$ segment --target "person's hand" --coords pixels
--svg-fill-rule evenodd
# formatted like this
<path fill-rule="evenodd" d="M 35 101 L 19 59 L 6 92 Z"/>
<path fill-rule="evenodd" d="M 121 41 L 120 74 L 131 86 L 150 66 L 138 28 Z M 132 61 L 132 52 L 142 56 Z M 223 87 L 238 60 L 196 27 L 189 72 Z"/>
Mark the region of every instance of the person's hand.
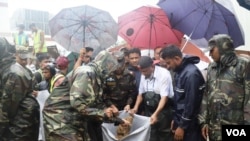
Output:
<path fill-rule="evenodd" d="M 118 116 L 119 115 L 119 111 L 117 107 L 115 105 L 111 105 L 110 108 L 112 108 L 113 117 L 114 116 Z"/>
<path fill-rule="evenodd" d="M 79 57 L 83 62 L 86 54 L 86 49 L 85 48 L 81 48 L 80 51 Z"/>
<path fill-rule="evenodd" d="M 124 108 L 124 109 L 127 113 L 130 109 L 130 105 L 126 105 Z"/>
<path fill-rule="evenodd" d="M 151 126 L 152 125 L 156 123 L 157 121 L 157 117 L 154 113 L 152 116 L 151 114 L 150 121 Z"/>
<path fill-rule="evenodd" d="M 208 125 L 206 123 L 202 128 L 201 130 L 203 138 L 206 140 L 207 140 L 208 136 Z"/>
<path fill-rule="evenodd" d="M 175 130 L 174 136 L 174 140 L 177 141 L 183 141 L 184 135 L 184 129 L 183 129 L 179 127 Z"/>
<path fill-rule="evenodd" d="M 33 91 L 32 94 L 34 97 L 37 97 L 38 93 L 38 91 Z"/>
<path fill-rule="evenodd" d="M 113 115 L 112 108 L 110 107 L 105 109 L 104 110 L 105 115 L 109 118 L 113 117 Z"/>
<path fill-rule="evenodd" d="M 135 108 L 132 109 L 131 110 L 130 108 L 129 113 L 133 115 L 137 113 L 137 109 Z"/>

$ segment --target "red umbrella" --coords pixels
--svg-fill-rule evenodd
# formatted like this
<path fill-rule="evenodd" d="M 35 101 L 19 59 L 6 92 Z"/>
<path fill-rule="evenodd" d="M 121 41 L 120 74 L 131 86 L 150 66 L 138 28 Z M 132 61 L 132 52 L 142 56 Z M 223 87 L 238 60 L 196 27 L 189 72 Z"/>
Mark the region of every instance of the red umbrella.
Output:
<path fill-rule="evenodd" d="M 183 38 L 183 33 L 180 32 L 172 28 L 169 21 L 168 17 L 162 9 L 155 7 L 147 6 L 143 6 L 134 10 L 119 17 L 118 18 L 119 31 L 119 35 L 125 40 L 133 47 L 136 47 L 142 49 L 153 49 L 156 47 L 162 47 L 168 44 L 179 44 L 181 41 L 182 36 Z"/>

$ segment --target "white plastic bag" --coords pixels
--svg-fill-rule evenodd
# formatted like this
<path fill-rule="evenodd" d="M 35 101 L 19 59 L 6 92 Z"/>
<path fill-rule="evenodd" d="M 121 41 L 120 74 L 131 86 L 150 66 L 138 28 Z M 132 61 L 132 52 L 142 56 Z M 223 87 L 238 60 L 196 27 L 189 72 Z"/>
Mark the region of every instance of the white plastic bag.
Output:
<path fill-rule="evenodd" d="M 133 122 L 130 133 L 129 135 L 121 139 L 120 141 L 149 141 L 150 137 L 151 126 L 150 125 L 150 119 L 149 117 L 137 115 L 135 113 L 134 117 Z M 116 125 L 115 127 L 113 123 L 103 123 L 102 125 L 102 129 L 103 141 L 118 141 L 118 139 L 116 139 L 116 131 L 117 127 Z M 122 118 L 124 118 L 128 116 L 130 114 L 124 111 L 120 111 L 119 117 Z"/>

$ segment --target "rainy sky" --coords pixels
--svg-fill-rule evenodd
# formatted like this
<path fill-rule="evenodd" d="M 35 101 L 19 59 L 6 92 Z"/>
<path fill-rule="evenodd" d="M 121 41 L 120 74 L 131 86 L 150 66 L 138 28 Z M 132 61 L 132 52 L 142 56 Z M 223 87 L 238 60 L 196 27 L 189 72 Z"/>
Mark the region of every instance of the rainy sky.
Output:
<path fill-rule="evenodd" d="M 113 16 L 116 21 L 117 17 L 130 11 L 139 7 L 139 6 L 148 5 L 156 6 L 157 1 L 159 0 L 8 0 L 9 4 L 9 11 L 10 17 L 15 10 L 19 8 L 27 8 L 31 9 L 48 11 L 52 14 L 56 14 L 57 13 L 63 8 L 78 6 L 87 4 L 88 5 L 107 11 Z"/>
<path fill-rule="evenodd" d="M 9 4 L 9 17 L 11 17 L 14 11 L 19 8 L 26 8 L 31 9 L 48 11 L 52 14 L 56 14 L 57 13 L 62 9 L 64 8 L 77 6 L 84 5 L 86 4 L 109 12 L 117 22 L 118 15 L 119 16 L 139 7 L 144 5 L 145 6 L 149 5 L 156 6 L 158 5 L 156 5 L 159 0 L 7 0 Z M 240 22 L 245 35 L 245 39 L 249 39 L 250 37 L 250 20 L 248 20 L 250 16 L 250 11 L 248 11 L 238 5 L 238 3 L 234 0 L 232 0 L 233 5 L 235 12 L 238 17 L 238 19 Z M 250 40 L 244 40 L 246 41 L 246 45 L 249 49 L 250 44 Z M 215 0 L 222 2 L 228 0 Z M 222 5 L 226 6 L 226 3 Z"/>

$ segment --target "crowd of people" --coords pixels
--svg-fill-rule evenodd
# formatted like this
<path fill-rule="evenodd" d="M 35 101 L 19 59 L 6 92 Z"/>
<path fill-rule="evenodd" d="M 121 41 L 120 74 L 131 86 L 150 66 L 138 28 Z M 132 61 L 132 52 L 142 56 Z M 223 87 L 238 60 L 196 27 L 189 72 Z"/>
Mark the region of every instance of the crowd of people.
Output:
<path fill-rule="evenodd" d="M 221 34 L 215 35 L 209 40 L 208 45 L 213 62 L 209 64 L 205 77 L 196 65 L 201 60 L 196 56 L 184 55 L 177 45 L 172 45 L 156 48 L 154 58 L 147 56 L 142 56 L 139 48 L 128 49 L 124 48 L 118 51 L 110 52 L 104 50 L 100 52 L 92 60 L 94 48 L 84 47 L 79 50 L 79 57 L 75 60 L 73 69 L 69 69 L 69 59 L 64 56 L 60 56 L 53 62 L 47 52 L 46 45 L 43 32 L 32 23 L 29 28 L 33 30 L 34 51 L 31 55 L 27 47 L 28 41 L 26 36 L 23 32 L 24 26 L 20 26 L 19 34 L 14 36 L 15 46 L 10 44 L 4 39 L 0 38 L 0 66 L 1 87 L 0 94 L 0 141 L 38 141 L 40 125 L 40 108 L 36 98 L 41 90 L 47 90 L 49 95 L 42 108 L 43 123 L 45 138 L 40 140 L 53 141 L 102 141 L 102 123 L 104 122 L 116 125 L 131 126 L 125 119 L 119 118 L 119 111 L 123 110 L 130 113 L 149 117 L 151 126 L 150 141 L 201 141 L 205 140 L 216 141 L 222 141 L 221 125 L 250 125 L 250 58 L 235 55 L 233 42 L 228 35 Z M 27 68 L 28 61 L 32 56 L 36 58 L 36 71 Z"/>

